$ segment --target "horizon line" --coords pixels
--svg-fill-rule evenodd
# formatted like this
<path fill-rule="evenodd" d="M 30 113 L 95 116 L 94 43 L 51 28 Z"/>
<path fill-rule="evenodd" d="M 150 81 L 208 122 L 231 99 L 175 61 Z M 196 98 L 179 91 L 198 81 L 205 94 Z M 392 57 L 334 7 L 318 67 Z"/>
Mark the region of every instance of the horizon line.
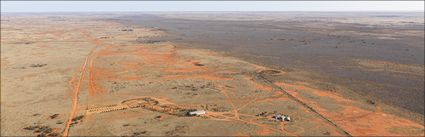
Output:
<path fill-rule="evenodd" d="M 1 11 L 1 13 L 78 13 L 97 12 L 109 13 L 114 12 L 126 13 L 141 12 L 421 12 L 425 14 L 425 12 L 422 10 L 327 10 L 329 11 L 321 10 L 286 10 L 278 11 L 260 10 L 255 11 L 243 10 L 237 10 L 233 11 L 231 10 L 227 11 L 223 11 L 209 10 L 202 11 L 192 10 L 194 11 L 189 10 L 185 11 L 179 10 L 172 11 L 174 10 L 164 11 L 166 10 L 162 11 L 21 11 Z"/>

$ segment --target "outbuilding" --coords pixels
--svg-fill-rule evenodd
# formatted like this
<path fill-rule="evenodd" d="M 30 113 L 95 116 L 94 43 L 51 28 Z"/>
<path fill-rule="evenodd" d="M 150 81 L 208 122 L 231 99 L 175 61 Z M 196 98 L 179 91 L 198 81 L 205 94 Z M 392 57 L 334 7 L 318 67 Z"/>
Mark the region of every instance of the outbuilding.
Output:
<path fill-rule="evenodd" d="M 188 112 L 188 115 L 191 116 L 197 116 L 206 114 L 206 111 L 204 110 L 198 110 L 194 111 Z"/>

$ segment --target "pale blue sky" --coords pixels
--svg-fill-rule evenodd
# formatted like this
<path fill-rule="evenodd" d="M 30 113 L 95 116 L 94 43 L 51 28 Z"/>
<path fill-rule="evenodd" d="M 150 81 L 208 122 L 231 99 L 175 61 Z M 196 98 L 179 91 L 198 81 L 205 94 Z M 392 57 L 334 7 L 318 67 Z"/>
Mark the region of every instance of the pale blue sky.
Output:
<path fill-rule="evenodd" d="M 74 12 L 97 11 L 158 11 L 424 11 L 424 1 L 1 1 L 1 11 L 4 12 Z"/>

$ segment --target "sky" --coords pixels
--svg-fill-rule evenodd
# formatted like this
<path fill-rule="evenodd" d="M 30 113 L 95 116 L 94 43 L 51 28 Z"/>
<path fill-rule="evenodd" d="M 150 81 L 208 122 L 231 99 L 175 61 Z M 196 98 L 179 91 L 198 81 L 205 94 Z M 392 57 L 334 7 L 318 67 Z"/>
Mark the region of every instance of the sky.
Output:
<path fill-rule="evenodd" d="M 424 12 L 424 1 L 1 1 L 1 12 L 90 12 L 113 11 L 131 12 L 140 11 L 420 11 Z"/>

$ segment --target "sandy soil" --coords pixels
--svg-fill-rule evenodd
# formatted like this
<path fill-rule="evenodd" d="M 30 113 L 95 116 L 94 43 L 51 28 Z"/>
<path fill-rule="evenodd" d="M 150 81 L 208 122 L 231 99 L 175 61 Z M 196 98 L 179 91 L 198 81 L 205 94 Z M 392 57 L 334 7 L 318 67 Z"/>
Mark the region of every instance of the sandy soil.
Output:
<path fill-rule="evenodd" d="M 313 79 L 309 73 L 293 72 L 283 69 L 273 69 L 209 50 L 183 47 L 176 43 L 157 40 L 169 34 L 160 28 L 150 28 L 124 25 L 95 15 L 2 15 L 1 24 L 1 136 L 33 136 L 37 135 L 54 136 L 80 136 L 84 135 L 111 136 L 130 136 L 223 135 L 232 136 L 255 135 L 325 136 L 348 135 L 360 136 L 371 135 L 411 135 L 424 136 L 424 122 L 405 115 L 414 114 L 369 99 L 347 90 L 341 86 L 329 86 L 339 88 L 325 88 L 321 85 L 307 81 L 306 75 Z M 277 121 L 271 117 L 278 113 L 291 116 L 291 121 Z M 206 110 L 206 115 L 188 117 L 185 113 L 193 110 Z"/>

